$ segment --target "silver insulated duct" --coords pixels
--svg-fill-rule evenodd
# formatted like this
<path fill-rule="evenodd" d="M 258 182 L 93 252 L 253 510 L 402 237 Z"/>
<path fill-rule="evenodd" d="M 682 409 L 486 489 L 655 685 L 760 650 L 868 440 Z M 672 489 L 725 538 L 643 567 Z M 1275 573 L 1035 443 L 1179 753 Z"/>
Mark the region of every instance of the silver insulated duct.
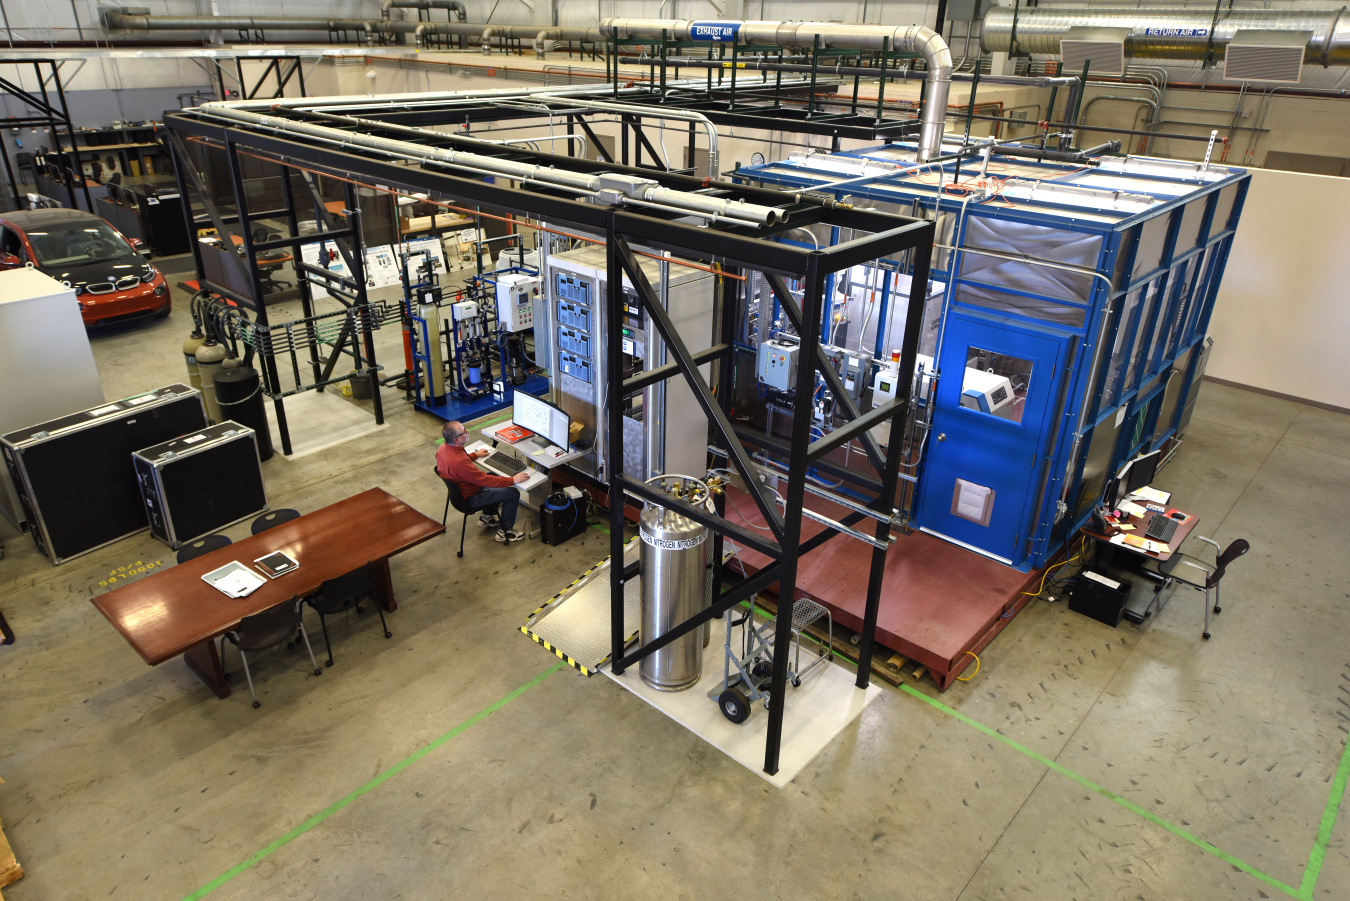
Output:
<path fill-rule="evenodd" d="M 926 62 L 927 93 L 923 108 L 918 160 L 922 162 L 940 155 L 953 65 L 949 48 L 940 35 L 924 26 L 898 26 L 849 25 L 819 22 L 748 21 L 738 20 L 680 20 L 609 18 L 601 21 L 600 32 L 607 37 L 621 39 L 661 40 L 663 32 L 669 40 L 698 41 L 778 46 L 788 48 L 813 48 L 818 37 L 820 48 L 903 51 L 921 54 Z"/>
<path fill-rule="evenodd" d="M 1350 65 L 1350 13 L 1344 9 L 1320 10 L 1221 10 L 1216 24 L 1213 10 L 1195 10 L 1080 8 L 1043 7 L 1015 9 L 995 6 L 985 14 L 980 44 L 985 52 L 1019 52 L 1055 55 L 1061 53 L 1060 42 L 1071 28 L 1081 27 L 1130 29 L 1125 45 L 1126 55 L 1141 59 L 1195 60 L 1204 59 L 1213 30 L 1213 46 L 1216 57 L 1224 57 L 1227 45 L 1239 30 L 1311 32 L 1303 61 L 1324 67 Z"/>

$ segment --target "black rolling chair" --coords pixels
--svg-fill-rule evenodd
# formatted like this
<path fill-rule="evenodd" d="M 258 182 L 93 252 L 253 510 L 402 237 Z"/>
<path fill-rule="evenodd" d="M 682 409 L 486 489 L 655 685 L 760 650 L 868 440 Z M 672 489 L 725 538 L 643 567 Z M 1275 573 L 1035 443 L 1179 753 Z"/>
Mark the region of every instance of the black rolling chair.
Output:
<path fill-rule="evenodd" d="M 185 562 L 215 550 L 228 546 L 232 543 L 229 537 L 217 534 L 204 537 L 184 545 L 177 553 L 177 563 L 181 564 Z"/>
<path fill-rule="evenodd" d="M 459 487 L 455 482 L 440 475 L 433 466 L 433 471 L 445 484 L 447 491 L 447 500 L 445 510 L 443 514 L 443 525 L 445 525 L 451 505 L 458 512 L 463 514 L 463 520 L 461 532 L 461 542 L 457 556 L 462 558 L 464 554 L 465 533 L 467 526 L 467 518 L 472 512 Z"/>
<path fill-rule="evenodd" d="M 225 644 L 227 640 L 235 645 L 240 652 L 253 701 L 253 708 L 260 707 L 252 681 L 247 659 L 247 653 L 270 649 L 288 641 L 293 633 L 298 630 L 310 655 L 316 676 L 323 674 L 313 655 L 303 624 L 300 599 L 293 599 L 274 608 L 243 618 L 237 628 L 221 637 L 221 658 L 223 663 Z"/>
<path fill-rule="evenodd" d="M 251 527 L 251 534 L 256 535 L 273 527 L 292 520 L 299 518 L 300 514 L 297 510 L 285 508 L 270 511 L 254 520 Z"/>
<path fill-rule="evenodd" d="M 292 258 L 286 251 L 279 249 L 260 251 L 256 256 L 256 261 L 262 285 L 272 291 L 280 291 L 291 286 L 292 282 L 276 278 L 277 273 L 281 272 L 286 261 Z M 253 231 L 253 241 L 257 243 L 278 239 L 282 236 L 265 228 L 259 227 Z"/>
<path fill-rule="evenodd" d="M 122 182 L 122 175 L 121 171 L 113 171 L 113 172 L 109 180 L 109 184 L 120 186 Z M 109 168 L 113 168 L 111 164 L 109 164 Z"/>
<path fill-rule="evenodd" d="M 1219 544 L 1211 539 L 1196 535 L 1198 539 L 1214 548 L 1216 557 L 1215 564 L 1208 564 L 1196 557 L 1179 552 L 1158 566 L 1158 571 L 1170 581 L 1178 581 L 1205 593 L 1205 618 L 1203 638 L 1209 640 L 1210 591 L 1213 591 L 1213 614 L 1221 613 L 1219 602 L 1219 586 L 1227 566 L 1234 560 L 1248 552 L 1250 545 L 1244 538 L 1235 540 L 1221 552 Z M 1166 582 L 1158 591 L 1167 587 Z"/>
<path fill-rule="evenodd" d="M 354 608 L 358 614 L 363 613 L 359 601 L 368 597 L 375 601 L 375 606 L 379 614 L 385 639 L 391 638 L 383 612 L 374 594 L 375 590 L 371 564 L 367 563 L 354 571 L 333 579 L 325 580 L 316 594 L 306 598 L 305 602 L 319 614 L 328 655 L 326 666 L 331 667 L 334 661 L 326 625 L 326 616 L 342 612 Z"/>

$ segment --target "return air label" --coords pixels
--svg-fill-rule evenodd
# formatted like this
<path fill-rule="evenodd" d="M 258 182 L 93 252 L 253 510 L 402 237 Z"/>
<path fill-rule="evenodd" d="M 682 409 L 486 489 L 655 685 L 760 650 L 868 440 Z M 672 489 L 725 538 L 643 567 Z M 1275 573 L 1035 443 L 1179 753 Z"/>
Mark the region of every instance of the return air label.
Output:
<path fill-rule="evenodd" d="M 1151 27 L 1145 29 L 1145 35 L 1152 37 L 1183 37 L 1204 38 L 1208 36 L 1210 30 L 1203 28 L 1159 28 Z"/>
<path fill-rule="evenodd" d="M 695 22 L 690 25 L 690 38 L 695 41 L 716 42 L 735 42 L 739 30 L 740 24 L 727 24 L 719 22 Z"/>

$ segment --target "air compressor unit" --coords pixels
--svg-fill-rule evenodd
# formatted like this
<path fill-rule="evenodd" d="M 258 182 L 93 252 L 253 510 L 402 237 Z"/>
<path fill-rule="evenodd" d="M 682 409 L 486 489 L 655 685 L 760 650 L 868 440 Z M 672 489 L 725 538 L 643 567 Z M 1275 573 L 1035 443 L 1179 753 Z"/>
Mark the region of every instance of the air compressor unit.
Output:
<path fill-rule="evenodd" d="M 255 431 L 231 420 L 135 452 L 132 456 L 138 484 L 153 535 L 175 549 L 194 540 L 269 509 L 262 476 L 259 451 Z"/>

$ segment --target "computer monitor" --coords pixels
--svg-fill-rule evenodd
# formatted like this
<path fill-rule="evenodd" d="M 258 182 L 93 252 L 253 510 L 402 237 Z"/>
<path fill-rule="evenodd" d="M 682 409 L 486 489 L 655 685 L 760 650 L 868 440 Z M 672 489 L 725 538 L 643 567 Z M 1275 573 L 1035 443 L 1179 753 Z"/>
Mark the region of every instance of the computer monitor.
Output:
<path fill-rule="evenodd" d="M 565 450 L 569 447 L 570 418 L 566 412 L 546 401 L 522 391 L 515 391 L 514 396 L 512 420 L 513 424 L 529 430 L 543 437 L 551 443 Z"/>
<path fill-rule="evenodd" d="M 1132 460 L 1128 473 L 1125 490 L 1127 495 L 1148 486 L 1155 477 L 1158 463 L 1161 457 L 1162 451 L 1158 450 L 1151 453 L 1138 456 Z"/>

